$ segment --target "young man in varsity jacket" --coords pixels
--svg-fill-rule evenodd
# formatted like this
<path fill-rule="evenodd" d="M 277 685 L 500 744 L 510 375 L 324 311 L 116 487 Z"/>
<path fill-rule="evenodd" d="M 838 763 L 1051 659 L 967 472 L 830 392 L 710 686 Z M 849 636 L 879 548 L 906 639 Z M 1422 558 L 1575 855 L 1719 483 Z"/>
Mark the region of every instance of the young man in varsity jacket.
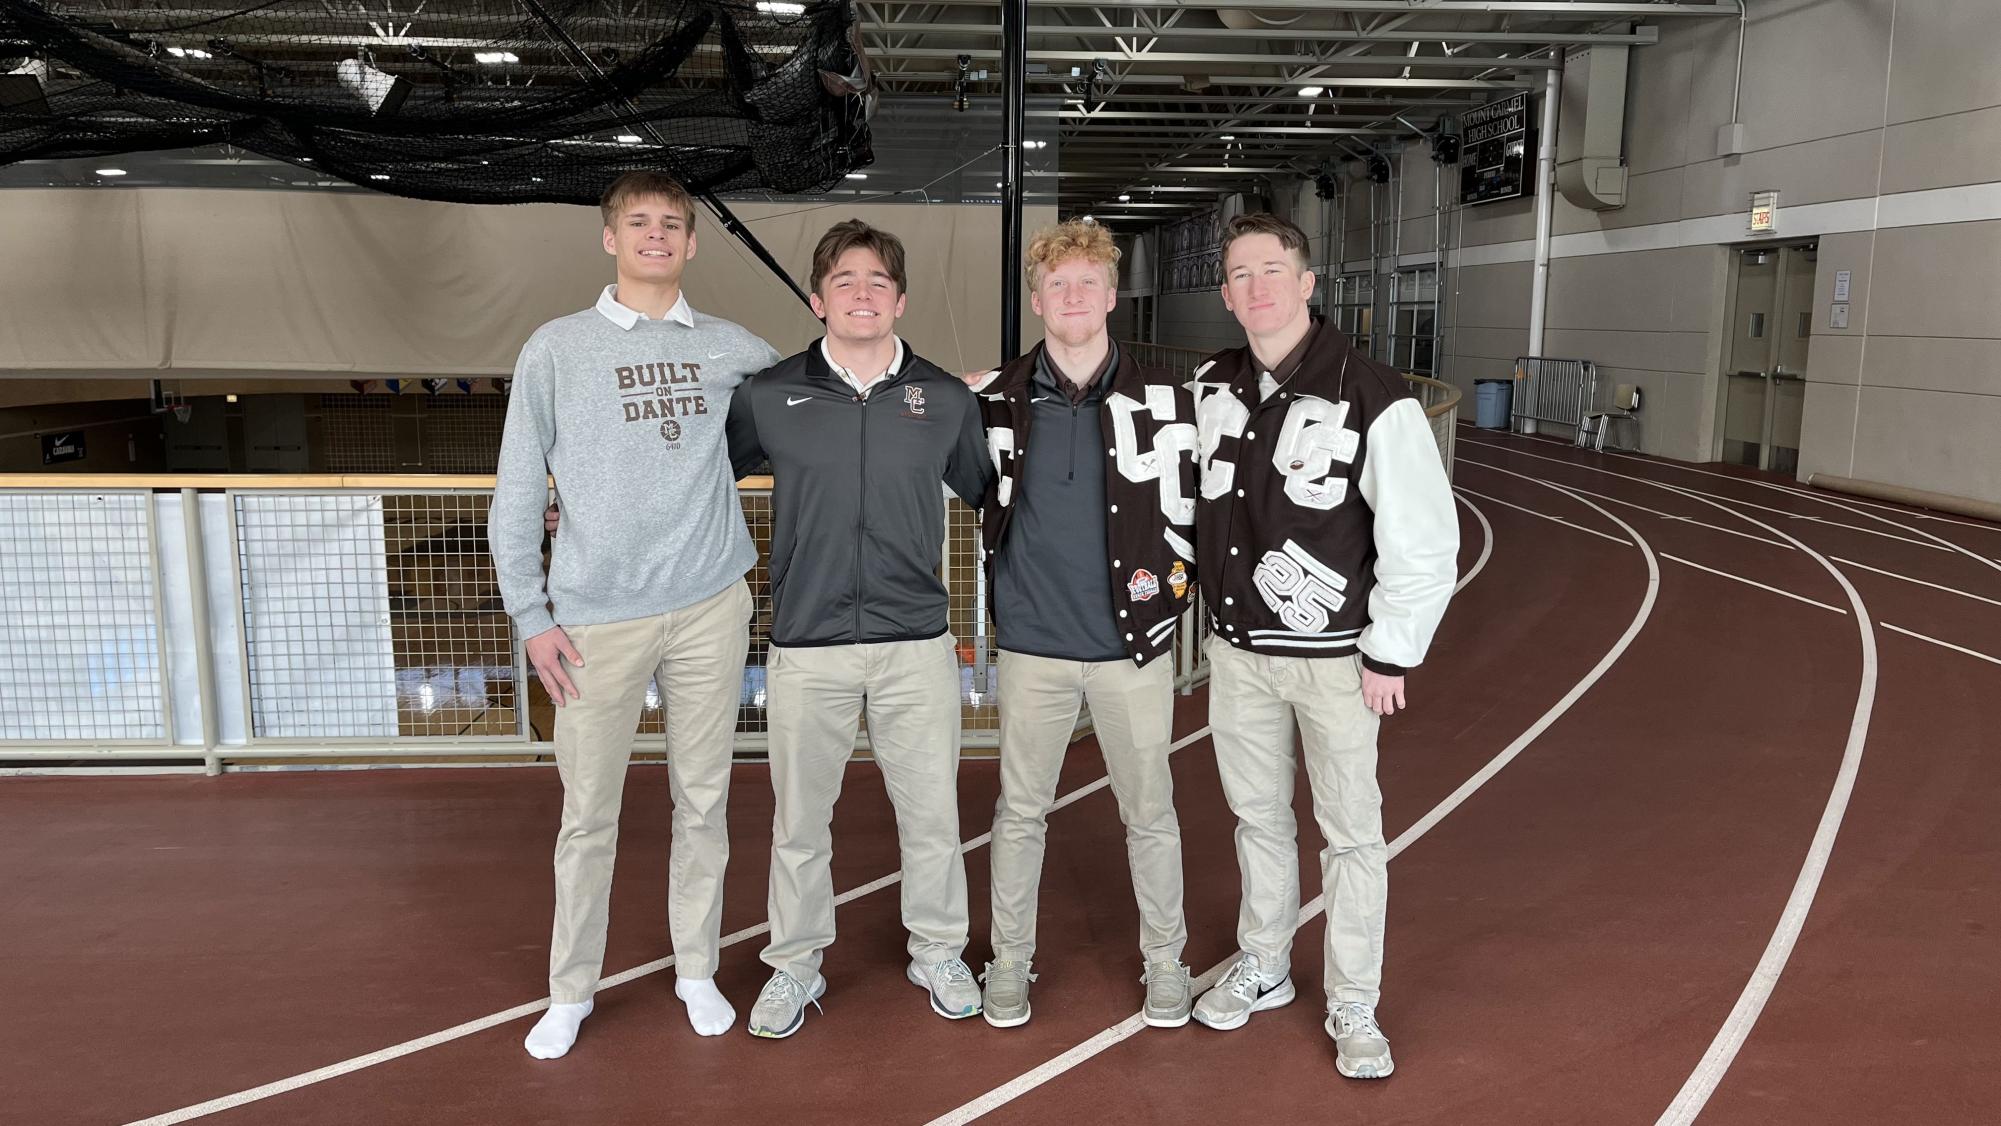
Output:
<path fill-rule="evenodd" d="M 851 220 L 831 227 L 816 247 L 810 281 L 812 307 L 828 328 L 825 338 L 747 381 L 730 404 L 730 451 L 740 477 L 769 462 L 774 481 L 770 568 L 773 608 L 768 676 L 769 753 L 775 804 L 769 895 L 770 940 L 761 957 L 774 971 L 750 1012 L 748 1031 L 770 1039 L 791 1036 L 823 993 L 822 954 L 836 937 L 830 823 L 865 707 L 873 754 L 895 808 L 902 863 L 902 916 L 908 932 L 909 980 L 927 990 L 933 1011 L 954 1020 L 980 1012 L 979 988 L 961 957 L 970 928 L 957 805 L 961 682 L 945 587 L 936 574 L 945 512 L 941 481 L 977 510 L 991 479 L 976 400 L 962 381 L 911 353 L 893 330 L 905 306 L 904 248 L 895 236 Z"/>
<path fill-rule="evenodd" d="M 1105 321 L 1115 302 L 1118 253 L 1109 231 L 1092 223 L 1072 222 L 1037 233 L 1026 254 L 1032 305 L 1045 324 L 1045 341 L 980 383 L 988 446 L 999 476 L 981 515 L 998 637 L 1001 787 L 992 833 L 992 960 L 984 973 L 984 1019 L 998 1028 L 1027 1023 L 1046 820 L 1082 702 L 1087 701 L 1121 815 L 1139 912 L 1146 1023 L 1166 1028 L 1186 1024 L 1191 1004 L 1189 975 L 1180 958 L 1186 940 L 1180 839 L 1169 759 L 1172 731 L 1175 627 L 1194 579 L 1195 435 L 1192 398 L 1173 372 L 1145 367 L 1112 344 Z"/>
<path fill-rule="evenodd" d="M 1196 1021 L 1229 1030 L 1295 997 L 1288 969 L 1299 909 L 1298 853 L 1292 808 L 1295 723 L 1322 835 L 1321 879 L 1327 917 L 1325 948 L 1326 1030 L 1337 1046 L 1337 1070 L 1350 1078 L 1382 1078 L 1394 1069 L 1388 1043 L 1377 1021 L 1387 897 L 1387 860 L 1376 775 L 1378 720 L 1405 706 L 1404 674 L 1421 662 L 1452 594 L 1459 534 L 1449 486 L 1423 410 L 1397 371 L 1357 353 L 1343 333 L 1308 313 L 1313 284 L 1303 232 L 1283 219 L 1257 213 L 1233 218 L 1224 230 L 1224 301 L 1245 331 L 1247 346 L 1220 353 L 1196 369 L 1195 381 L 1202 476 L 1197 522 L 1200 582 L 1212 621 L 1210 715 L 1221 781 L 1239 824 L 1236 840 L 1244 890 L 1238 926 L 1242 957 L 1195 1006 Z"/>

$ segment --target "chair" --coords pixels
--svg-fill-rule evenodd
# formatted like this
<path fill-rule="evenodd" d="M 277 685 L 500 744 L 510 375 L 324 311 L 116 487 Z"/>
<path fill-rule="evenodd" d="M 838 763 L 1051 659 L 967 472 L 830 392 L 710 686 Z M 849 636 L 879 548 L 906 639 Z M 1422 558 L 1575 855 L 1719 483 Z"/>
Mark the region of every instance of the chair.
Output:
<path fill-rule="evenodd" d="M 1575 432 L 1575 444 L 1580 447 L 1588 445 L 1601 452 L 1606 449 L 1607 433 L 1614 421 L 1628 421 L 1633 423 L 1636 429 L 1640 426 L 1639 412 L 1641 400 L 1641 390 L 1634 384 L 1620 384 L 1615 387 L 1609 406 L 1603 409 L 1587 410 Z M 1614 450 L 1624 449 L 1638 450 L 1637 442 L 1631 446 L 1612 446 Z"/>

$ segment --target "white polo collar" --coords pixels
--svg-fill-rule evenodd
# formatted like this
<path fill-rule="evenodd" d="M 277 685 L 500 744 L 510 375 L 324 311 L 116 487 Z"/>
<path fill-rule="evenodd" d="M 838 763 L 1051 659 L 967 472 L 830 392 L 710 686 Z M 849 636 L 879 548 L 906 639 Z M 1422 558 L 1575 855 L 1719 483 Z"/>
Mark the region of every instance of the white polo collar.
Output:
<path fill-rule="evenodd" d="M 649 319 L 645 315 L 618 302 L 615 295 L 617 287 L 615 283 L 604 288 L 596 304 L 596 310 L 622 329 L 629 330 L 641 321 Z M 686 327 L 694 328 L 694 315 L 683 290 L 664 318 Z"/>
<path fill-rule="evenodd" d="M 883 379 L 894 375 L 899 372 L 905 361 L 906 355 L 905 347 L 899 335 L 893 337 L 895 348 L 890 366 L 865 385 L 858 374 L 842 366 L 832 357 L 826 337 L 822 337 L 819 345 L 823 358 L 832 372 L 844 380 L 860 394 L 866 394 L 868 388 Z"/>

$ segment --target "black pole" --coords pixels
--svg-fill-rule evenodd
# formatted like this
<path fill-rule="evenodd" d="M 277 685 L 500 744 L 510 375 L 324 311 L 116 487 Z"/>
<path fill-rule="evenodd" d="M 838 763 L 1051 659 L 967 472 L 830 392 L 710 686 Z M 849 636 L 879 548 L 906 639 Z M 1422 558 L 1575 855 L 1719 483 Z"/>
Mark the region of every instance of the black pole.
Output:
<path fill-rule="evenodd" d="M 1003 260 L 1001 359 L 1005 363 L 1020 355 L 1020 336 L 1023 241 L 1023 204 L 1027 17 L 1025 0 L 1001 0 L 1001 24 L 1003 44 L 1002 78 L 1004 95 L 1002 208 Z"/>

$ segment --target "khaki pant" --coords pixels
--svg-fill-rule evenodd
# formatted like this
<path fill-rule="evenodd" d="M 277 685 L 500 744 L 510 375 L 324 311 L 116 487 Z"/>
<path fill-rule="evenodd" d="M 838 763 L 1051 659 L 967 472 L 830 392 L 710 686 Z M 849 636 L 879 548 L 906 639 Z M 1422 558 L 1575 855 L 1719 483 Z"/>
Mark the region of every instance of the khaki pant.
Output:
<path fill-rule="evenodd" d="M 901 858 L 901 909 L 911 958 L 926 965 L 959 957 L 966 945 L 969 923 L 957 804 L 957 777 L 960 747 L 960 688 L 955 640 L 949 633 L 929 640 L 831 646 L 771 648 L 767 681 L 771 775 L 775 804 L 769 895 L 770 941 L 760 957 L 772 967 L 811 983 L 835 934 L 831 819 L 853 751 L 858 721 L 866 708 L 871 746 L 895 811 Z"/>
<path fill-rule="evenodd" d="M 1060 772 L 1082 702 L 1087 702 L 1126 833 L 1127 850 L 1140 921 L 1140 947 L 1144 961 L 1179 961 L 1186 939 L 1180 838 L 1169 758 L 1172 739 L 1173 661 L 1162 657 L 1139 669 L 1130 661 L 1084 662 L 1040 657 L 1003 651 L 999 658 L 1000 757 L 1001 793 L 996 807 L 992 839 L 992 944 L 995 960 L 1032 960 L 1036 944 L 1037 901 L 1044 856 L 1047 816 L 1054 802 Z"/>
<path fill-rule="evenodd" d="M 1316 817 L 1327 845 L 1321 853 L 1321 880 L 1326 910 L 1325 981 L 1328 1000 L 1378 1003 L 1387 901 L 1387 850 L 1381 824 L 1381 798 L 1376 779 L 1378 717 L 1362 702 L 1359 657 L 1297 658 L 1248 653 L 1214 637 L 1205 646 L 1210 664 L 1210 716 L 1223 790 L 1238 821 L 1236 841 L 1243 891 L 1238 934 L 1241 947 L 1267 967 L 1288 967 L 1299 911 L 1298 849 L 1292 803 L 1295 777 L 1294 724 L 1297 720 Z"/>
<path fill-rule="evenodd" d="M 669 781 L 673 803 L 668 912 L 678 974 L 692 978 L 712 977 L 717 964 L 724 874 L 728 853 L 726 814 L 734 734 L 753 606 L 747 584 L 740 580 L 705 601 L 669 613 L 621 622 L 565 628 L 585 664 L 567 669 L 580 696 L 556 711 L 555 750 L 565 796 L 555 855 L 556 906 L 550 958 L 550 993 L 553 1003 L 579 1003 L 594 996 L 602 969 L 623 786 L 649 679 L 657 679 L 665 715 Z"/>

